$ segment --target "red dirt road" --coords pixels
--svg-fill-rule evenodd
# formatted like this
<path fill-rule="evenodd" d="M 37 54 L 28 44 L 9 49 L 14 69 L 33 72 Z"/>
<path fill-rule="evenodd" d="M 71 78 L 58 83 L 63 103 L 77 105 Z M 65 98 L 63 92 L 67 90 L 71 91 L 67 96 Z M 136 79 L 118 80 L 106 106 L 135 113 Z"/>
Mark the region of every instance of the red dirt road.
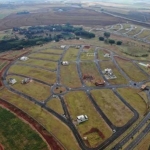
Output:
<path fill-rule="evenodd" d="M 3 146 L 0 144 L 0 150 L 4 150 Z"/>
<path fill-rule="evenodd" d="M 47 143 L 49 145 L 50 149 L 51 150 L 64 150 L 64 148 L 57 142 L 53 136 L 46 131 L 46 129 L 45 129 L 39 124 L 29 116 L 25 113 L 23 112 L 19 109 L 12 105 L 1 99 L 0 100 L 0 105 L 5 108 L 9 110 L 15 114 L 20 118 L 24 120 L 30 124 L 31 126 L 32 127 L 38 131 L 38 132 L 43 138 Z M 4 150 L 2 146 L 0 144 L 0 150 Z"/>

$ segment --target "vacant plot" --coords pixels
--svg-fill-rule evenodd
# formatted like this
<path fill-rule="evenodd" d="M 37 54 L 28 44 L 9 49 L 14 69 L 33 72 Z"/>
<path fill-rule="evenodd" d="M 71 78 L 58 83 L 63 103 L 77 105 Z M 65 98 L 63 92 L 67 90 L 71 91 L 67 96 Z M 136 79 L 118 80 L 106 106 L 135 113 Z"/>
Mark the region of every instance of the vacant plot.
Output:
<path fill-rule="evenodd" d="M 147 109 L 145 101 L 144 101 L 140 95 L 138 95 L 139 90 L 131 88 L 119 88 L 118 91 L 121 95 L 132 107 L 138 111 L 141 116 L 142 116 L 146 113 L 146 109 Z"/>
<path fill-rule="evenodd" d="M 140 71 L 134 64 L 128 61 L 122 59 L 116 58 L 117 62 L 119 65 L 123 70 L 130 78 L 132 80 L 136 82 L 142 81 L 147 79 L 147 76 Z"/>
<path fill-rule="evenodd" d="M 143 30 L 143 32 L 136 37 L 138 38 L 144 38 L 150 35 L 150 30 Z"/>
<path fill-rule="evenodd" d="M 29 57 L 38 58 L 46 59 L 51 60 L 52 60 L 56 61 L 60 59 L 60 55 L 47 54 L 37 53 L 33 53 L 29 55 Z"/>
<path fill-rule="evenodd" d="M 30 126 L 26 124 L 15 116 L 15 115 L 11 113 L 7 110 L 4 109 L 0 107 L 0 116 L 4 116 L 2 117 L 0 117 L 0 127 L 1 125 L 0 132 L 0 141 L 2 145 L 3 145 L 5 149 L 12 149 L 10 150 L 16 149 L 20 149 L 20 150 L 25 148 L 26 146 L 28 149 L 37 150 L 37 149 L 44 150 L 48 150 L 47 146 L 42 140 L 40 136 L 33 130 L 32 130 Z"/>
<path fill-rule="evenodd" d="M 80 55 L 80 60 L 94 60 L 95 56 L 95 54 L 94 49 L 90 48 L 92 49 L 87 50 L 89 49 L 85 50 L 83 50 L 83 51 Z"/>
<path fill-rule="evenodd" d="M 79 49 L 71 48 L 69 48 L 64 56 L 63 60 L 66 61 L 75 61 L 77 58 L 77 54 L 78 56 Z"/>
<path fill-rule="evenodd" d="M 115 95 L 111 90 L 107 89 L 104 89 L 100 90 L 92 90 L 91 93 L 93 97 L 99 106 L 109 119 L 115 126 L 120 127 L 126 124 L 133 116 L 133 114 L 131 110 L 116 96 Z"/>
<path fill-rule="evenodd" d="M 137 34 L 141 31 L 142 27 L 138 26 L 134 26 L 134 27 L 131 31 L 127 33 L 129 36 L 133 36 Z"/>
<path fill-rule="evenodd" d="M 91 147 L 95 147 L 101 143 L 109 137 L 110 137 L 112 133 L 111 130 L 100 115 L 98 114 L 90 101 L 85 93 L 81 91 L 77 91 L 75 92 L 71 92 L 67 94 L 64 96 L 66 104 L 67 104 L 68 108 L 70 114 L 72 119 L 75 120 L 76 120 L 76 117 L 80 115 L 87 115 L 89 119 L 89 120 L 83 123 L 78 125 L 77 128 L 81 136 L 84 137 L 84 134 L 89 131 L 93 128 L 96 128 L 102 132 L 105 138 L 98 137 L 94 135 L 93 134 L 92 138 L 88 139 L 88 141 Z M 93 143 L 95 144 L 92 144 Z"/>
<path fill-rule="evenodd" d="M 47 69 L 52 69 L 53 70 L 57 69 L 57 62 L 48 61 L 44 60 L 30 59 L 26 60 L 28 61 L 17 61 L 20 63 L 33 65 L 43 67 Z"/>
<path fill-rule="evenodd" d="M 0 70 L 1 70 L 9 63 L 7 61 L 0 61 Z"/>
<path fill-rule="evenodd" d="M 39 83 L 35 81 L 29 82 L 31 83 L 23 84 L 21 82 L 24 78 L 16 76 L 7 76 L 7 81 L 9 78 L 13 78 L 16 79 L 17 83 L 13 85 L 13 88 L 20 92 L 24 93 L 25 94 L 34 98 L 39 101 L 43 101 L 48 98 L 51 94 L 50 91 L 50 87 L 46 85 Z"/>
<path fill-rule="evenodd" d="M 83 81 L 87 84 L 86 85 L 90 86 L 94 86 L 95 84 L 94 85 L 95 81 L 100 80 L 102 80 L 102 78 L 99 73 L 97 69 L 96 64 L 93 62 L 81 62 L 81 68 L 82 76 L 86 75 L 89 74 L 87 75 L 92 75 L 94 80 L 92 82 L 89 80 L 87 80 Z"/>
<path fill-rule="evenodd" d="M 101 60 L 110 60 L 110 58 L 108 57 L 104 57 L 104 56 L 106 53 L 109 54 L 107 51 L 101 49 L 99 50 L 98 51 L 98 59 Z"/>
<path fill-rule="evenodd" d="M 63 84 L 67 86 L 72 88 L 75 87 L 80 87 L 81 85 L 81 83 L 78 75 L 76 63 L 70 63 L 69 66 L 61 66 L 60 72 L 61 71 L 60 73 L 62 85 Z"/>
<path fill-rule="evenodd" d="M 120 29 L 122 27 L 118 24 L 115 25 L 114 24 L 112 29 L 109 30 L 113 31 L 116 31 Z"/>
<path fill-rule="evenodd" d="M 102 61 L 101 63 L 100 61 L 100 66 L 103 71 L 104 69 L 108 68 L 112 69 L 113 73 L 117 78 L 115 79 L 109 80 L 108 79 L 109 83 L 114 84 L 126 84 L 127 82 L 127 81 L 122 75 L 116 67 L 112 61 Z"/>
<path fill-rule="evenodd" d="M 131 27 L 131 25 L 129 24 L 123 24 L 123 29 L 118 31 L 120 33 L 124 33 L 129 31 Z"/>
<path fill-rule="evenodd" d="M 26 66 L 13 65 L 9 70 L 9 74 L 10 73 L 22 74 L 32 78 L 32 77 L 48 83 L 51 84 L 55 83 L 56 81 L 56 74 L 55 72 L 51 72 L 40 69 L 30 67 Z"/>
<path fill-rule="evenodd" d="M 52 109 L 56 112 L 62 115 L 63 113 L 64 115 L 64 113 L 61 103 L 60 99 L 56 98 L 52 98 L 52 100 L 51 98 L 49 102 L 48 100 L 47 107 L 48 107 Z"/>
<path fill-rule="evenodd" d="M 143 149 L 144 150 L 148 150 L 150 146 L 150 141 L 149 143 L 150 135 L 150 131 L 142 140 L 134 149 L 135 150 L 139 150 Z"/>
<path fill-rule="evenodd" d="M 141 65 L 138 63 L 137 63 L 139 66 L 141 68 L 146 72 L 149 74 L 150 74 L 150 68 L 148 68 L 145 66 Z M 148 62 L 141 62 L 146 65 L 150 63 Z"/>
<path fill-rule="evenodd" d="M 58 54 L 62 54 L 63 52 L 63 50 L 57 49 L 52 49 L 54 48 L 50 49 L 43 50 L 40 52 L 53 53 Z"/>
<path fill-rule="evenodd" d="M 31 117 L 35 118 L 38 122 L 46 128 L 48 132 L 52 133 L 56 138 L 57 136 L 58 141 L 60 141 L 66 149 L 71 149 L 80 150 L 80 149 L 70 129 L 63 123 L 51 114 L 45 110 L 40 107 L 41 106 L 36 105 L 33 103 L 11 92 L 6 89 L 2 89 L 0 93 L 0 97 L 13 104 L 24 111 L 28 113 Z M 20 128 L 19 126 L 18 128 Z"/>

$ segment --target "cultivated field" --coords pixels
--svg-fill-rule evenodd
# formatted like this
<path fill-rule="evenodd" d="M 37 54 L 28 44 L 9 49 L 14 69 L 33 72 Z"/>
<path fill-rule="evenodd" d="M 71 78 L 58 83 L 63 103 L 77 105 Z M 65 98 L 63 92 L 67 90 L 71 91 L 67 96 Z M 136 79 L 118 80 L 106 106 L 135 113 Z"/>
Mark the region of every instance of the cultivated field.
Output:
<path fill-rule="evenodd" d="M 47 71 L 40 69 L 35 68 L 26 66 L 13 65 L 9 70 L 9 73 L 12 73 L 21 74 L 31 78 L 35 78 L 50 84 L 52 84 L 56 82 L 56 73 L 54 72 Z"/>
<path fill-rule="evenodd" d="M 30 126 L 22 121 L 13 114 L 9 112 L 10 111 L 4 109 L 0 107 L 0 116 L 4 116 L 2 117 L 0 117 L 0 127 L 1 125 L 0 132 L 0 143 L 6 150 L 9 149 L 13 150 L 14 149 L 24 149 L 26 146 L 28 149 L 37 150 L 37 149 L 44 150 L 48 150 L 48 149 L 47 145 L 43 142 L 40 136 L 33 130 L 32 130 Z"/>
<path fill-rule="evenodd" d="M 75 91 L 77 92 L 71 92 L 65 95 L 65 101 L 67 105 L 69 112 L 71 116 L 72 120 L 76 120 L 76 117 L 79 115 L 84 114 L 88 116 L 89 120 L 81 124 L 77 125 L 77 128 L 81 136 L 84 137 L 84 134 L 89 131 L 93 128 L 95 128 L 102 132 L 103 136 L 104 134 L 104 140 L 102 137 L 95 136 L 95 134 L 89 135 L 91 134 L 85 136 L 89 137 L 88 138 L 88 142 L 90 147 L 95 147 L 99 144 L 101 143 L 106 139 L 111 136 L 112 132 L 108 126 L 102 118 L 96 111 L 88 98 L 84 92 L 80 91 Z M 85 142 L 86 144 L 86 141 Z"/>
<path fill-rule="evenodd" d="M 107 89 L 104 89 L 100 90 L 92 90 L 91 93 L 93 97 L 99 106 L 109 119 L 114 125 L 120 127 L 126 124 L 133 116 L 133 114 L 131 110 L 116 96 L 115 95 L 111 90 Z"/>
<path fill-rule="evenodd" d="M 47 129 L 47 131 L 51 133 L 56 136 L 59 141 L 68 149 L 72 149 L 72 147 L 77 150 L 81 150 L 80 149 L 70 129 L 63 123 L 51 114 L 40 107 L 31 102 L 26 99 L 25 99 L 18 95 L 14 94 L 10 92 L 6 89 L 2 89 L 0 93 L 0 98 L 2 98 L 18 107 L 29 114 L 30 116 L 34 118 Z"/>

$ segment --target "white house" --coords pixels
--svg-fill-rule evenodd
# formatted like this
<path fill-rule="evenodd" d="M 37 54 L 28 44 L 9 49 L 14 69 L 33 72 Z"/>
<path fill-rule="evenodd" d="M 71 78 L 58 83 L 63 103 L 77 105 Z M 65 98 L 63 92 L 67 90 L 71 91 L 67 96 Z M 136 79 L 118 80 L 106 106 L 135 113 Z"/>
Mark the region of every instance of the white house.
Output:
<path fill-rule="evenodd" d="M 66 46 L 67 45 L 61 45 L 61 47 L 63 50 Z"/>
<path fill-rule="evenodd" d="M 67 61 L 62 61 L 61 64 L 64 65 L 69 65 L 69 62 Z"/>
<path fill-rule="evenodd" d="M 112 69 L 107 68 L 105 69 L 104 70 L 104 74 L 111 74 L 109 75 L 113 74 L 113 73 Z"/>
<path fill-rule="evenodd" d="M 29 57 L 23 56 L 19 59 L 22 61 L 25 61 L 29 59 L 27 58 Z"/>
<path fill-rule="evenodd" d="M 77 122 L 80 123 L 87 121 L 88 119 L 87 115 L 79 115 L 81 116 L 77 116 Z"/>
<path fill-rule="evenodd" d="M 17 82 L 16 79 L 11 78 L 10 77 L 8 81 L 10 85 L 11 83 L 13 85 Z"/>
<path fill-rule="evenodd" d="M 104 54 L 104 57 L 110 57 L 110 55 L 111 54 L 108 53 Z"/>

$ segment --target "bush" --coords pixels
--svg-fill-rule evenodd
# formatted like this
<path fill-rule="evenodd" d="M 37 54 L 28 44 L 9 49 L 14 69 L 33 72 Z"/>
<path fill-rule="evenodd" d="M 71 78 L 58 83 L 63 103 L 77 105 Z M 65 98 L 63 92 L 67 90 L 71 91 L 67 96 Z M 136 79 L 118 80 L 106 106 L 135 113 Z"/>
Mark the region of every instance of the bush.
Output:
<path fill-rule="evenodd" d="M 100 42 L 101 41 L 104 41 L 104 37 L 99 37 Z"/>
<path fill-rule="evenodd" d="M 111 45 L 114 44 L 115 44 L 115 40 L 110 39 L 109 42 Z"/>
<path fill-rule="evenodd" d="M 110 37 L 110 33 L 108 32 L 104 32 L 104 37 L 109 38 Z"/>
<path fill-rule="evenodd" d="M 117 41 L 116 45 L 117 44 L 118 45 L 122 45 L 122 41 Z"/>

